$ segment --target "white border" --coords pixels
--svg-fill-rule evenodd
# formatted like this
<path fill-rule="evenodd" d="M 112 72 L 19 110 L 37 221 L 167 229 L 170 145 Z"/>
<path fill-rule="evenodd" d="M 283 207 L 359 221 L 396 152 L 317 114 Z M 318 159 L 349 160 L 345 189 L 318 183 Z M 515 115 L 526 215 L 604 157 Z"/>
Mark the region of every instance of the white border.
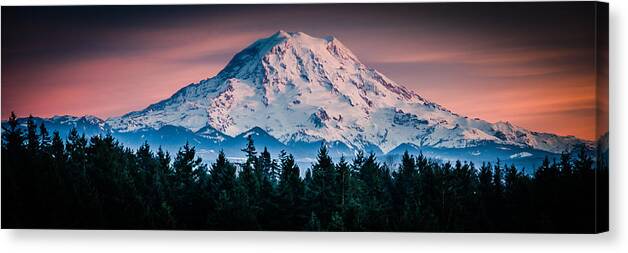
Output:
<path fill-rule="evenodd" d="M 628 45 L 627 29 L 628 25 L 628 1 L 610 0 L 610 125 L 611 211 L 611 232 L 597 235 L 496 234 L 372 233 L 244 232 L 197 232 L 175 231 L 92 231 L 70 230 L 0 230 L 0 252 L 117 252 L 121 251 L 144 252 L 167 252 L 171 253 L 186 252 L 297 252 L 301 253 L 312 252 L 400 252 L 404 251 L 421 252 L 484 252 L 573 252 L 628 252 L 628 226 L 626 217 L 619 214 L 628 214 L 627 201 L 628 197 L 627 186 L 628 153 L 625 146 L 628 142 L 628 98 L 626 67 L 628 63 L 625 50 L 619 45 Z M 146 0 L 117 0 L 113 1 L 95 0 L 67 1 L 37 0 L 22 1 L 16 0 L 4 0 L 1 5 L 26 5 L 147 4 L 233 3 L 237 1 L 218 0 L 206 1 Z M 272 3 L 318 3 L 339 2 L 326 0 L 310 1 L 272 0 Z M 260 0 L 249 0 L 236 3 L 267 3 Z M 341 2 L 376 2 L 362 0 Z M 412 2 L 410 1 L 377 1 L 381 2 Z M 425 2 L 451 2 L 449 1 L 421 1 Z"/>

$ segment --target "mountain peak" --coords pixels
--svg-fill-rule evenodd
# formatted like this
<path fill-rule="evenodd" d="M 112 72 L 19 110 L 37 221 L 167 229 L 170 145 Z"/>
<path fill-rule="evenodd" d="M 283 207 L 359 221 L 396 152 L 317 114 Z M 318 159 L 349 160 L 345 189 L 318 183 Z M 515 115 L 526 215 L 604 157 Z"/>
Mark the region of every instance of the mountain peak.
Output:
<path fill-rule="evenodd" d="M 183 127 L 195 132 L 207 126 L 229 136 L 263 131 L 283 143 L 322 141 L 338 141 L 352 148 L 363 149 L 374 146 L 386 153 L 404 142 L 419 146 L 454 148 L 470 147 L 486 141 L 504 144 L 528 146 L 552 151 L 573 145 L 577 140 L 553 135 L 536 133 L 505 123 L 492 124 L 482 120 L 463 117 L 427 100 L 359 61 L 355 55 L 336 38 L 329 36 L 318 38 L 302 32 L 280 31 L 258 40 L 236 54 L 223 70 L 216 76 L 182 88 L 170 98 L 150 106 L 144 110 L 107 120 L 114 130 L 123 132 L 146 128 L 158 129 L 166 124 Z"/>
<path fill-rule="evenodd" d="M 328 43 L 336 42 L 340 42 L 339 41 L 335 36 L 329 35 L 324 36 L 320 38 L 317 38 L 306 33 L 302 32 L 293 32 L 281 30 L 280 30 L 271 36 L 272 38 L 285 39 L 292 39 L 297 41 L 312 40 L 321 40 Z"/>
<path fill-rule="evenodd" d="M 332 36 L 326 36 L 322 38 L 314 37 L 302 32 L 289 32 L 281 30 L 268 37 L 260 39 L 256 41 L 235 55 L 223 70 L 217 75 L 224 79 L 245 77 L 249 78 L 254 73 L 267 71 L 270 64 L 272 69 L 284 69 L 288 66 L 296 66 L 306 61 L 316 61 L 316 64 L 355 65 L 362 65 L 357 57 L 345 46 L 336 38 Z M 365 66 L 359 66 L 365 68 Z"/>
<path fill-rule="evenodd" d="M 323 36 L 322 38 L 318 38 L 310 35 L 303 32 L 290 32 L 279 30 L 279 31 L 267 38 L 259 40 L 265 47 L 270 48 L 280 45 L 283 43 L 298 47 L 304 47 L 312 49 L 318 47 L 327 47 L 330 45 L 342 46 L 344 50 L 349 51 L 336 37 L 329 35 Z"/>
<path fill-rule="evenodd" d="M 278 31 L 274 34 L 271 36 L 276 37 L 289 37 L 290 35 L 290 33 L 283 30 L 280 30 Z"/>
<path fill-rule="evenodd" d="M 284 45 L 290 45 L 296 47 L 307 47 L 309 48 L 318 46 L 331 42 L 327 38 L 332 36 L 325 36 L 323 39 L 314 37 L 302 32 L 289 32 L 281 30 L 274 34 L 269 37 L 265 39 L 259 40 L 264 42 L 262 47 L 271 48 Z"/>
<path fill-rule="evenodd" d="M 312 37 L 302 32 L 293 32 L 281 30 L 279 30 L 274 34 L 270 37 L 283 38 L 289 38 L 296 37 L 305 36 Z"/>

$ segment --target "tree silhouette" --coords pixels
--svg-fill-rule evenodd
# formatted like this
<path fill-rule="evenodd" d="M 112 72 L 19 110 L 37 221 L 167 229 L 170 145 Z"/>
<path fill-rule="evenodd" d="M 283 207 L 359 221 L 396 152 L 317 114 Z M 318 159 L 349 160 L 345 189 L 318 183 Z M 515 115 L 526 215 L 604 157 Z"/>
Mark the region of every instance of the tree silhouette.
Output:
<path fill-rule="evenodd" d="M 585 146 L 577 147 L 575 156 L 565 152 L 557 160 L 544 159 L 541 165 L 529 174 L 520 168 L 497 161 L 483 164 L 477 169 L 473 163 L 437 161 L 420 154 L 415 157 L 405 151 L 395 168 L 388 167 L 394 159 L 384 158 L 387 163 L 380 163 L 376 155 L 357 152 L 349 163 L 343 156 L 335 164 L 325 145 L 321 145 L 316 161 L 302 174 L 295 157 L 283 150 L 275 160 L 266 147 L 258 156 L 252 136 L 248 136 L 243 151 L 247 159 L 241 164 L 231 163 L 221 150 L 209 167 L 197 156 L 196 149 L 187 142 L 173 158 L 160 147 L 154 153 L 146 142 L 134 151 L 125 147 L 110 135 L 95 135 L 88 139 L 76 129 L 71 129 L 65 142 L 57 131 L 49 134 L 46 125 L 29 116 L 22 125 L 13 113 L 3 125 L 2 140 L 2 228 L 162 229 L 364 231 L 509 232 L 544 232 L 589 233 L 606 230 L 608 226 L 608 184 L 608 155 L 599 152 L 593 157 Z"/>

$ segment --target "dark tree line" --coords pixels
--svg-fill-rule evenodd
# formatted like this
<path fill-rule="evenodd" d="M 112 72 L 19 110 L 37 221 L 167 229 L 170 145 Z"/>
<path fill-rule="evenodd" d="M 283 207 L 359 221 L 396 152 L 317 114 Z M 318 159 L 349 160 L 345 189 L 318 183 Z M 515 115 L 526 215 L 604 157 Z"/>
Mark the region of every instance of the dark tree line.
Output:
<path fill-rule="evenodd" d="M 583 149 L 576 158 L 564 153 L 558 161 L 545 160 L 532 176 L 512 166 L 507 166 L 500 162 L 483 164 L 478 167 L 472 163 L 439 163 L 421 155 L 414 157 L 405 152 L 398 167 L 393 169 L 378 161 L 375 155 L 359 153 L 350 162 L 343 158 L 334 163 L 323 144 L 316 161 L 302 176 L 293 156 L 283 152 L 274 160 L 266 149 L 258 153 L 250 136 L 247 146 L 242 149 L 246 156 L 246 162 L 234 164 L 221 152 L 216 160 L 208 166 L 197 156 L 195 148 L 187 144 L 172 156 L 160 148 L 155 151 L 145 144 L 135 151 L 124 147 L 111 136 L 94 136 L 88 139 L 73 129 L 65 142 L 57 132 L 50 134 L 43 125 L 36 126 L 30 118 L 24 132 L 13 114 L 2 134 L 2 228 L 158 229 L 368 231 L 500 232 L 559 232 L 588 233 L 603 230 L 599 225 L 609 221 L 596 219 L 600 213 L 608 210 L 608 202 L 596 203 L 596 198 L 608 201 L 608 192 L 595 189 L 608 189 L 608 167 L 602 162 L 596 163 Z"/>

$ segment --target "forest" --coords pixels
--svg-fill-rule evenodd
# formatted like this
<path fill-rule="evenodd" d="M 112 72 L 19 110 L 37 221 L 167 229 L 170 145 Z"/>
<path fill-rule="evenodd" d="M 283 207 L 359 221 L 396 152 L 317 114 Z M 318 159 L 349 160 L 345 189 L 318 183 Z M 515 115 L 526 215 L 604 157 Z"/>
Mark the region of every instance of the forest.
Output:
<path fill-rule="evenodd" d="M 247 161 L 238 163 L 230 162 L 221 151 L 215 161 L 204 162 L 198 157 L 194 147 L 187 144 L 172 154 L 145 144 L 136 150 L 124 147 L 111 136 L 93 136 L 88 138 L 73 129 L 66 140 L 29 120 L 26 127 L 19 126 L 13 113 L 2 132 L 2 228 L 113 229 L 223 230 L 328 231 L 461 232 L 506 232 L 593 233 L 608 229 L 608 163 L 599 157 L 590 157 L 582 146 L 576 156 L 564 152 L 557 161 L 547 159 L 532 173 L 524 173 L 522 169 L 507 165 L 498 160 L 481 164 L 437 161 L 421 155 L 415 156 L 405 153 L 395 168 L 379 161 L 375 155 L 360 153 L 349 159 L 341 158 L 334 161 L 329 155 L 325 145 L 321 146 L 316 159 L 303 175 L 293 156 L 284 152 L 273 158 L 265 148 L 257 150 L 251 135 L 242 151 Z"/>

